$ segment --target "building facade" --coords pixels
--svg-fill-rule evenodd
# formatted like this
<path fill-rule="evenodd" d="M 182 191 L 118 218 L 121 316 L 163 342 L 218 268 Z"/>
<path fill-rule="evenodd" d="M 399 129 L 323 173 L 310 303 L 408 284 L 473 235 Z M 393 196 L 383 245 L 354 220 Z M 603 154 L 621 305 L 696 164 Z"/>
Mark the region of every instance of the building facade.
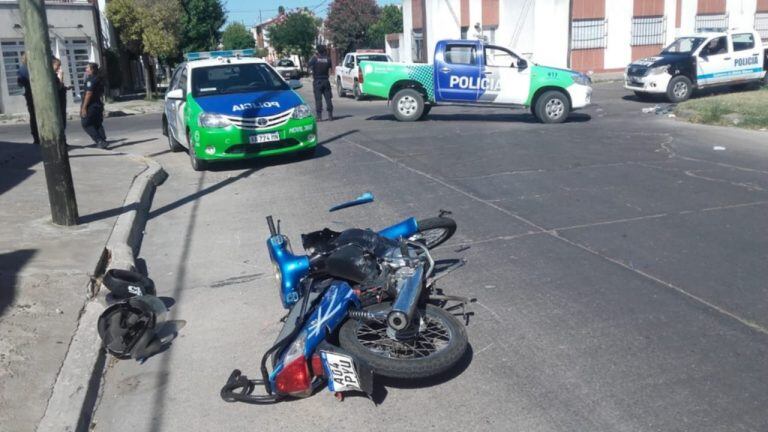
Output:
<path fill-rule="evenodd" d="M 66 84 L 73 87 L 67 98 L 70 105 L 78 104 L 84 81 L 84 71 L 87 63 L 95 61 L 100 63 L 101 53 L 99 42 L 101 35 L 97 33 L 100 27 L 98 8 L 87 0 L 60 0 L 58 1 L 46 1 L 46 9 L 52 53 L 61 60 Z M 18 1 L 0 1 L 0 113 L 18 113 L 27 112 L 22 90 L 17 83 L 17 73 L 24 50 L 24 29 L 19 8 Z"/>
<path fill-rule="evenodd" d="M 730 28 L 755 28 L 760 31 L 764 39 L 768 39 L 768 0 L 403 0 L 403 33 L 399 35 L 388 35 L 386 47 L 389 54 L 403 62 L 431 62 L 435 45 L 440 39 L 466 39 L 485 38 L 488 42 L 507 47 L 542 64 L 592 72 L 620 71 L 633 60 L 658 53 L 663 46 L 672 42 L 677 36 L 701 30 L 724 30 Z"/>

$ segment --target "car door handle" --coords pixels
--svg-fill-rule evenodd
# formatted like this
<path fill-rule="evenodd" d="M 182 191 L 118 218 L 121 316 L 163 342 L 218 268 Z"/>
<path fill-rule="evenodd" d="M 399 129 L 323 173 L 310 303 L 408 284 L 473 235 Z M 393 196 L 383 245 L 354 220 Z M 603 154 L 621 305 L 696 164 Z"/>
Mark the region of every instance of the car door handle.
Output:
<path fill-rule="evenodd" d="M 725 57 L 724 60 L 731 60 L 731 57 Z"/>
<path fill-rule="evenodd" d="M 446 73 L 451 71 L 451 69 L 447 67 L 445 67 L 441 68 L 442 73 L 443 72 L 447 72 Z"/>
<path fill-rule="evenodd" d="M 491 75 L 494 73 L 491 71 L 484 71 L 483 74 L 486 75 Z"/>

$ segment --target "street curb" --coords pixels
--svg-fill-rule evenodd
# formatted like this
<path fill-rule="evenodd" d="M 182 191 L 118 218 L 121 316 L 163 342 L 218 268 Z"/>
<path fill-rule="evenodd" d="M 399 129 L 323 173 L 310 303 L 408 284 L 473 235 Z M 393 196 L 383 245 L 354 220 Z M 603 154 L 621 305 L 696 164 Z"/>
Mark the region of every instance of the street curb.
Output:
<path fill-rule="evenodd" d="M 97 329 L 97 322 L 106 305 L 97 297 L 99 282 L 91 280 L 89 298 L 78 319 L 78 324 L 56 380 L 44 414 L 36 429 L 38 431 L 62 431 L 71 432 L 88 430 L 102 377 L 106 358 Z M 139 250 L 155 189 L 168 177 L 160 164 L 149 158 L 127 154 L 132 159 L 144 163 L 147 167 L 134 177 L 123 204 L 127 211 L 118 216 L 97 267 L 95 277 L 100 276 L 108 268 L 136 270 L 135 257 Z"/>

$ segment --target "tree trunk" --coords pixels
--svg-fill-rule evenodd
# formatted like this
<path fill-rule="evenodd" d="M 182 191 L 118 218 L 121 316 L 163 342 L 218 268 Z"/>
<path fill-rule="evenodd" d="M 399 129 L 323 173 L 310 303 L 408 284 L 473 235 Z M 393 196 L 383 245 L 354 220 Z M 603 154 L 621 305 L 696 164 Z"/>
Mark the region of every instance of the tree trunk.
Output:
<path fill-rule="evenodd" d="M 61 108 L 58 102 L 58 92 L 56 86 L 56 80 L 51 63 L 52 55 L 48 33 L 47 19 L 43 0 L 20 0 L 19 4 L 24 28 L 24 40 L 36 119 L 53 223 L 60 225 L 71 226 L 77 224 L 78 212 L 75 194 L 63 129 Z"/>
<path fill-rule="evenodd" d="M 146 54 L 141 54 L 141 61 L 143 70 L 145 85 L 145 90 L 146 94 L 145 99 L 148 100 L 152 100 L 154 95 L 150 70 L 151 66 L 149 62 L 149 56 Z"/>

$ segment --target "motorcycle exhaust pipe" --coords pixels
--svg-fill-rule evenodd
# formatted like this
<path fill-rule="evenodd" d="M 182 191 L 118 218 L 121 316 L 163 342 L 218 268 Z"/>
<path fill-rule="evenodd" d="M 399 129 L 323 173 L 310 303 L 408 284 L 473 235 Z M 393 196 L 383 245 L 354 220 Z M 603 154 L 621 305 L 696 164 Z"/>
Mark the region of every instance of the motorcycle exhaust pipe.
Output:
<path fill-rule="evenodd" d="M 406 329 L 412 321 L 421 292 L 422 285 L 423 267 L 419 265 L 416 269 L 404 268 L 397 272 L 409 271 L 410 275 L 403 275 L 407 276 L 399 282 L 400 287 L 396 298 L 393 303 L 391 311 L 387 314 L 387 323 L 390 328 L 396 331 L 400 331 Z"/>

